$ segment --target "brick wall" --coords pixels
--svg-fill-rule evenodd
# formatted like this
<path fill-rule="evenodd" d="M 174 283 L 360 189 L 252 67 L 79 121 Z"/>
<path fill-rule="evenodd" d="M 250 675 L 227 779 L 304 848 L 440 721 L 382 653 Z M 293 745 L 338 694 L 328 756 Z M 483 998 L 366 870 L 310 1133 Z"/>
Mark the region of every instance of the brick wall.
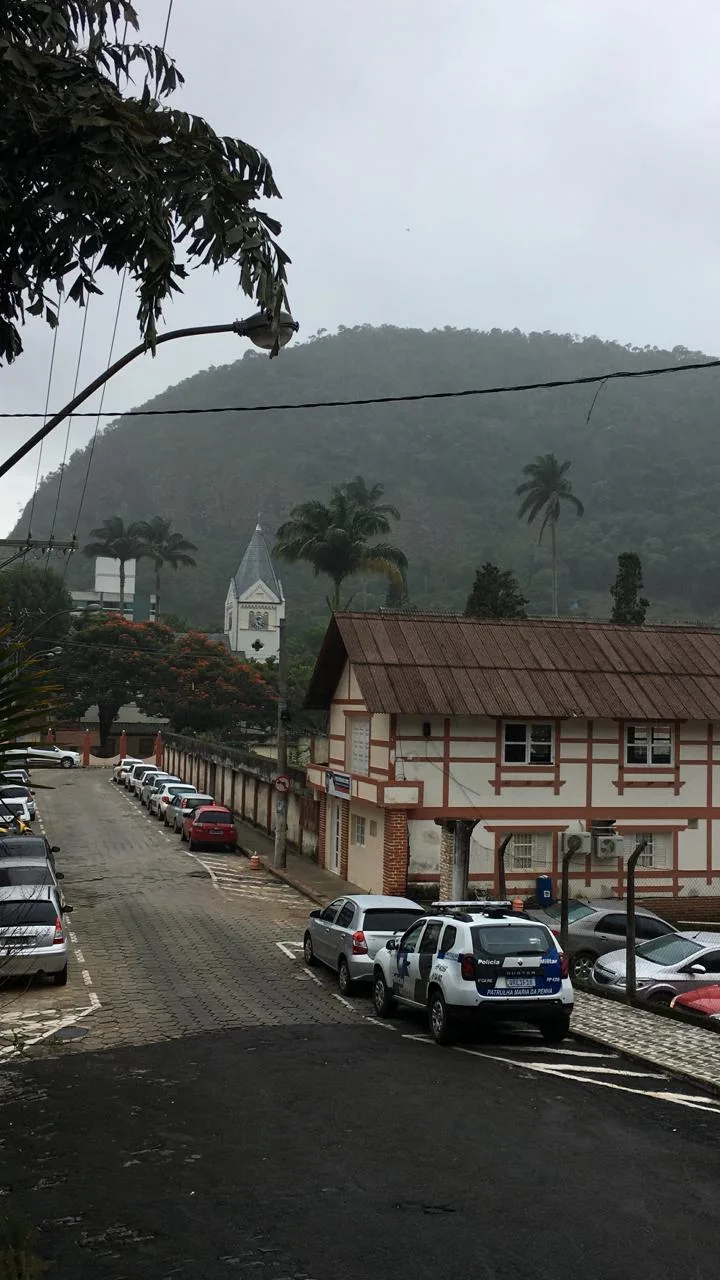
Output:
<path fill-rule="evenodd" d="M 326 852 L 327 848 L 327 801 L 325 793 L 321 793 L 319 801 L 318 810 L 317 855 L 318 864 L 323 867 L 327 865 L 327 856 Z"/>
<path fill-rule="evenodd" d="M 384 893 L 390 895 L 405 896 L 407 892 L 408 848 L 408 829 L 407 814 L 405 810 L 386 809 L 384 827 L 383 888 Z"/>
<path fill-rule="evenodd" d="M 670 897 L 666 896 L 648 897 L 642 895 L 637 898 L 637 905 L 651 910 L 670 923 L 684 925 L 691 924 L 720 923 L 720 896 L 684 896 Z"/>
<path fill-rule="evenodd" d="M 339 874 L 342 879 L 347 880 L 348 874 L 349 821 L 350 811 L 350 802 L 344 800 L 340 802 L 341 808 L 341 829 L 340 866 Z"/>

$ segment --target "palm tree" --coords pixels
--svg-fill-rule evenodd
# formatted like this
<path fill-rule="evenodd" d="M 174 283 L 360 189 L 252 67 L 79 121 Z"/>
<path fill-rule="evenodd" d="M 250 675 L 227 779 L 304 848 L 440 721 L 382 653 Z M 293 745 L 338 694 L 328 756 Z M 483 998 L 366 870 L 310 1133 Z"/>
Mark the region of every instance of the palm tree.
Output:
<path fill-rule="evenodd" d="M 553 453 L 538 456 L 523 468 L 523 474 L 529 478 L 516 488 L 516 495 L 524 497 L 517 518 L 526 516 L 530 525 L 542 513 L 539 540 L 540 545 L 545 531 L 549 526 L 551 539 L 552 577 L 552 611 L 554 616 L 558 616 L 557 549 L 557 525 L 564 502 L 573 506 L 578 516 L 585 514 L 583 504 L 572 492 L 572 485 L 566 474 L 572 464 L 569 460 L 560 463 Z"/>
<path fill-rule="evenodd" d="M 315 575 L 326 574 L 333 582 L 333 591 L 327 602 L 332 612 L 340 610 L 342 586 L 346 579 L 358 574 L 378 574 L 397 584 L 404 584 L 408 558 L 399 548 L 384 542 L 369 543 L 369 539 L 390 532 L 391 520 L 399 519 L 399 513 L 395 507 L 380 502 L 384 488 L 379 483 L 369 488 L 361 477 L 356 477 L 351 483 L 333 488 L 330 501 L 327 505 L 318 500 L 312 500 L 294 507 L 288 520 L 278 529 L 274 554 L 289 562 L 307 561 L 312 567 Z"/>
<path fill-rule="evenodd" d="M 91 541 L 83 549 L 84 554 L 91 558 L 108 557 L 119 561 L 120 594 L 119 613 L 124 617 L 125 593 L 125 564 L 131 560 L 137 561 L 147 553 L 141 534 L 141 525 L 137 522 L 132 522 L 126 527 L 121 517 L 114 516 L 106 519 L 101 526 L 90 531 Z"/>
<path fill-rule="evenodd" d="M 197 561 L 188 553 L 196 551 L 197 547 L 182 535 L 171 531 L 171 522 L 156 515 L 151 521 L 140 522 L 137 527 L 145 547 L 144 554 L 153 560 L 155 575 L 155 617 L 160 618 L 160 594 L 161 572 L 164 566 L 168 566 L 175 570 L 181 567 L 195 567 Z"/>

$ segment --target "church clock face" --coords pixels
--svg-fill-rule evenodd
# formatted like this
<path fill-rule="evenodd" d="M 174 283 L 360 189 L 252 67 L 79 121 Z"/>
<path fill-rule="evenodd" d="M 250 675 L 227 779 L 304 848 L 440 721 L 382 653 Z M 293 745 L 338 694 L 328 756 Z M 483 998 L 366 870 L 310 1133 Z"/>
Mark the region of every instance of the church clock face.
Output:
<path fill-rule="evenodd" d="M 254 630 L 268 630 L 269 622 L 269 617 L 268 612 L 260 610 L 251 610 L 249 614 L 249 629 Z"/>

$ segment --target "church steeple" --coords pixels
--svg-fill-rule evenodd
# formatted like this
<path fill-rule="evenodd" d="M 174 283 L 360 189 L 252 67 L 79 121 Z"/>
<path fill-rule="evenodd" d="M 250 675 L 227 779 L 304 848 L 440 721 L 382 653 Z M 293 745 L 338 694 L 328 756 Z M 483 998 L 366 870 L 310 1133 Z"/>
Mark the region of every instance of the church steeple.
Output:
<path fill-rule="evenodd" d="M 268 546 L 258 518 L 257 524 L 234 579 L 236 592 L 239 598 L 259 582 L 264 584 L 272 593 L 278 602 L 283 600 L 282 588 L 274 569 Z"/>
<path fill-rule="evenodd" d="M 237 571 L 230 583 L 225 608 L 225 633 L 231 650 L 260 661 L 265 661 L 278 655 L 279 645 L 279 621 L 285 616 L 285 605 L 282 585 L 275 571 L 258 513 L 257 524 Z"/>

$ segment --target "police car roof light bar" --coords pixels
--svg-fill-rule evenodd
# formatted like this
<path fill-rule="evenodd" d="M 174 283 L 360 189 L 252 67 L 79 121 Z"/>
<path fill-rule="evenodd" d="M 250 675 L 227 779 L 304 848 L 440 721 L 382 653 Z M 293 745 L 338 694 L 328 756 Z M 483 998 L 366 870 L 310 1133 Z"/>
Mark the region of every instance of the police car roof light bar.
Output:
<path fill-rule="evenodd" d="M 512 912 L 512 902 L 508 900 L 495 901 L 480 899 L 448 901 L 443 900 L 434 902 L 431 905 L 433 911 L 439 912 L 460 910 L 481 913 L 489 911 L 503 911 Z"/>

